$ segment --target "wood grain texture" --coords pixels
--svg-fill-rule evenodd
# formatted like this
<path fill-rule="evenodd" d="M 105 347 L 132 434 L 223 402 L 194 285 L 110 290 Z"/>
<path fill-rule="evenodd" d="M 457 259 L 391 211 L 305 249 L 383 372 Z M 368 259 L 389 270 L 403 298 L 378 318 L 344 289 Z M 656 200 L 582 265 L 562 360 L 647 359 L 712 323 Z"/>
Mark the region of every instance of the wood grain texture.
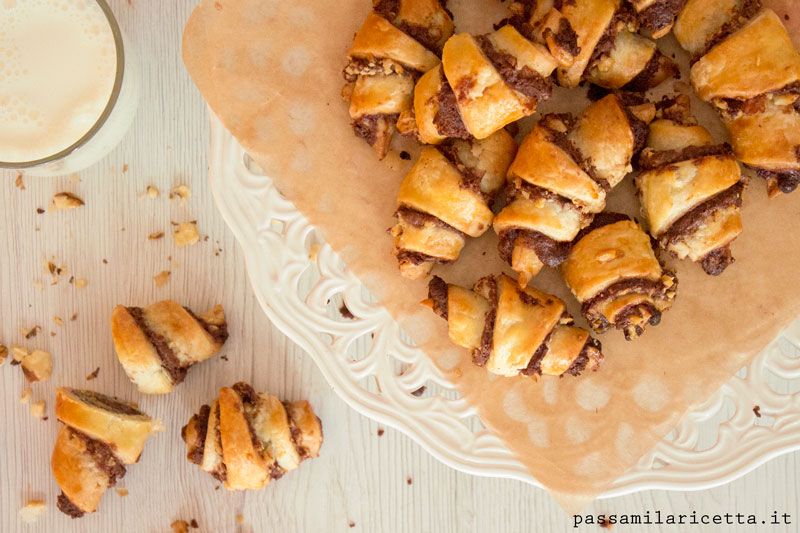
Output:
<path fill-rule="evenodd" d="M 379 438 L 377 424 L 353 412 L 333 392 L 309 359 L 268 322 L 250 290 L 242 254 L 214 206 L 207 183 L 208 123 L 205 105 L 182 66 L 179 47 L 183 25 L 195 1 L 111 0 L 111 5 L 142 59 L 142 94 L 138 116 L 122 144 L 98 165 L 80 174 L 81 181 L 25 177 L 25 191 L 14 187 L 15 172 L 0 172 L 0 344 L 19 343 L 52 351 L 55 362 L 53 379 L 33 386 L 33 400 L 47 400 L 48 422 L 35 420 L 17 399 L 27 385 L 20 370 L 7 364 L 0 368 L 0 412 L 5 426 L 0 438 L 0 531 L 100 531 L 163 532 L 174 519 L 197 520 L 201 531 L 411 531 L 415 532 L 516 531 L 570 531 L 573 523 L 545 492 L 515 481 L 478 478 L 455 472 L 435 460 L 405 436 L 387 427 Z M 324 423 L 325 438 L 321 455 L 260 492 L 230 493 L 187 460 L 179 429 L 202 403 L 211 400 L 220 386 L 246 379 L 258 389 L 289 399 L 309 398 Z M 87 387 L 139 402 L 144 411 L 163 420 L 167 430 L 148 441 L 140 463 L 131 467 L 119 486 L 129 490 L 127 498 L 107 491 L 98 513 L 73 521 L 56 510 L 57 486 L 50 473 L 49 460 L 58 427 L 52 412 L 55 386 Z M 232 334 L 223 350 L 229 361 L 216 357 L 192 369 L 186 381 L 167 396 L 142 396 L 128 380 L 115 357 L 108 324 L 112 307 L 118 303 L 142 305 L 170 297 L 200 311 L 218 302 L 224 304 Z M 652 491 L 593 503 L 585 512 L 602 512 L 753 513 L 765 518 L 774 510 L 793 514 L 794 525 L 763 530 L 797 531 L 800 453 L 776 459 L 731 484 L 711 490 L 687 493 Z M 170 221 L 197 220 L 201 235 L 208 235 L 208 241 L 177 250 L 172 243 Z M 46 208 L 53 194 L 70 190 L 85 200 L 87 206 L 71 211 L 37 214 L 37 207 Z M 47 500 L 48 512 L 36 525 L 22 525 L 16 513 L 29 498 Z M 68 266 L 67 277 L 54 286 L 42 270 L 43 258 Z M 657 526 L 630 531 L 755 531 L 753 527 L 688 528 Z M 169 189 L 184 182 L 193 193 L 184 206 L 167 198 Z M 170 283 L 157 289 L 152 277 L 162 270 L 172 270 Z M 25 342 L 18 329 L 39 324 L 44 330 Z M 148 184 L 162 190 L 159 199 L 140 198 Z M 78 289 L 66 282 L 70 275 L 87 279 L 87 288 Z M 166 238 L 151 242 L 146 235 L 163 230 Z M 87 383 L 86 376 L 99 366 L 98 378 Z M 66 320 L 64 327 L 54 324 L 54 314 Z"/>

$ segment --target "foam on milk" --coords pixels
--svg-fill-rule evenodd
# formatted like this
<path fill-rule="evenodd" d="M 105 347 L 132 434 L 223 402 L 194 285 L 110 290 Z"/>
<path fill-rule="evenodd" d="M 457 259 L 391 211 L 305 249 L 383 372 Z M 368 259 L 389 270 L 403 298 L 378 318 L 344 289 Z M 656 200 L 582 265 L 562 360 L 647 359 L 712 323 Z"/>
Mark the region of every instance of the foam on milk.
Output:
<path fill-rule="evenodd" d="M 94 0 L 0 0 L 0 162 L 22 162 L 36 160 L 58 153 L 80 139 L 94 124 L 103 112 L 113 89 L 116 72 L 116 45 L 106 15 Z"/>

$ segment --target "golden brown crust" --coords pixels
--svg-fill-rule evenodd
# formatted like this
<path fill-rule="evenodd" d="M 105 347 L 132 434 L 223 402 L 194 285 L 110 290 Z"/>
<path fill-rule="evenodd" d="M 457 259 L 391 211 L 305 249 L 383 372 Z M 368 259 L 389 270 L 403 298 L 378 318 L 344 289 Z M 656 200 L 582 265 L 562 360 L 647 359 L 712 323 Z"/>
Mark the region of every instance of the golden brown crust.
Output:
<path fill-rule="evenodd" d="M 572 65 L 568 67 L 560 67 L 557 71 L 558 82 L 563 87 L 574 87 L 578 85 L 600 39 L 612 20 L 617 7 L 613 0 L 585 0 L 578 2 L 564 2 L 561 12 L 578 35 L 577 44 L 580 48 L 580 52 L 576 57 Z"/>
<path fill-rule="evenodd" d="M 800 111 L 790 106 L 778 106 L 769 102 L 763 111 L 750 115 L 744 115 L 724 121 L 729 132 L 735 156 L 746 165 L 767 170 L 800 170 L 800 119 Z"/>
<path fill-rule="evenodd" d="M 713 35 L 724 25 L 733 19 L 742 5 L 747 0 L 688 0 L 678 16 L 673 28 L 673 32 L 681 46 L 693 57 L 705 49 L 708 38 Z"/>
<path fill-rule="evenodd" d="M 112 312 L 111 323 L 112 335 L 119 360 L 131 380 L 145 393 L 166 393 L 170 391 L 190 366 L 208 359 L 219 351 L 227 338 L 227 326 L 222 308 L 218 306 L 197 317 L 175 301 L 165 300 L 151 305 L 143 309 L 117 305 Z M 205 320 L 202 316 L 217 320 L 218 325 Z"/>
<path fill-rule="evenodd" d="M 612 89 L 620 89 L 639 75 L 646 67 L 658 50 L 655 42 L 647 38 L 624 29 L 615 36 L 614 45 L 610 52 L 602 57 L 587 70 L 585 74 L 586 80 L 601 87 Z"/>
<path fill-rule="evenodd" d="M 439 64 L 439 60 L 434 53 L 428 50 L 416 40 L 376 13 L 368 14 L 363 25 L 356 35 L 350 49 L 349 54 L 351 58 L 379 59 L 388 58 L 416 71 L 425 72 Z"/>
<path fill-rule="evenodd" d="M 85 442 L 66 426 L 62 426 L 59 431 L 55 446 L 51 458 L 51 468 L 55 479 L 66 498 L 76 507 L 86 514 L 95 512 L 100 503 L 103 494 L 109 485 L 109 478 L 107 474 L 98 468 L 91 456 L 87 452 Z"/>
<path fill-rule="evenodd" d="M 745 26 L 714 47 L 691 67 L 691 80 L 699 96 L 706 101 L 723 98 L 747 99 L 777 90 L 800 80 L 800 55 L 794 48 L 787 32 L 777 15 L 771 9 L 764 9 Z"/>
<path fill-rule="evenodd" d="M 307 402 L 301 401 L 284 404 L 276 397 L 265 394 L 258 394 L 246 383 L 238 383 L 231 387 L 222 387 L 218 400 L 201 408 L 200 413 L 193 416 L 182 431 L 182 437 L 187 445 L 189 459 L 221 481 L 230 490 L 258 489 L 287 472 L 296 468 L 305 459 L 318 456 L 323 437 L 321 423 Z"/>

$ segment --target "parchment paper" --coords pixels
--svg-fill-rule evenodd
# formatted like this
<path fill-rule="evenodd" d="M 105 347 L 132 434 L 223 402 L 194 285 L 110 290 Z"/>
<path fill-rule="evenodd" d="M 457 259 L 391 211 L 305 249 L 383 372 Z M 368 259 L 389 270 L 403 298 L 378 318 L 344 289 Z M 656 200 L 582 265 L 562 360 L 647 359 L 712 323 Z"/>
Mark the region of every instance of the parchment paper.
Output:
<path fill-rule="evenodd" d="M 494 430 L 570 515 L 580 510 L 661 439 L 690 407 L 704 401 L 800 314 L 800 241 L 796 233 L 800 219 L 800 192 L 767 200 L 763 180 L 753 179 L 745 194 L 744 234 L 731 246 L 737 261 L 719 278 L 708 277 L 692 262 L 669 263 L 678 272 L 679 288 L 675 306 L 639 339 L 627 343 L 619 330 L 600 336 L 606 358 L 599 371 L 575 378 L 497 378 L 471 363 L 468 353 L 448 341 L 446 322 L 418 303 L 426 296 L 426 281 L 410 281 L 400 277 L 386 229 L 392 225 L 398 186 L 411 165 L 393 153 L 380 163 L 369 146 L 352 134 L 346 103 L 341 99 L 342 71 L 350 41 L 372 5 L 368 0 L 327 1 L 205 0 L 196 8 L 186 26 L 183 43 L 184 61 L 193 79 L 215 113 L 285 195 L 306 216 L 415 341 L 446 374 L 469 403 L 476 406 L 484 423 Z M 448 281 L 469 286 L 480 277 L 509 269 L 497 258 L 497 239 L 492 231 L 468 243 L 456 265 L 435 270 Z M 458 31 L 484 32 L 505 14 L 501 2 L 450 1 Z M 576 319 L 580 310 L 556 271 L 550 269 L 536 277 L 532 285 L 564 298 Z M 588 104 L 582 90 L 559 90 L 539 111 L 578 111 Z M 639 215 L 630 176 L 611 195 L 608 207 Z M 708 107 L 694 99 L 694 111 L 720 141 L 725 131 Z M 675 53 L 686 77 L 687 59 L 670 37 L 659 44 L 667 54 Z M 528 118 L 522 132 L 531 127 Z"/>

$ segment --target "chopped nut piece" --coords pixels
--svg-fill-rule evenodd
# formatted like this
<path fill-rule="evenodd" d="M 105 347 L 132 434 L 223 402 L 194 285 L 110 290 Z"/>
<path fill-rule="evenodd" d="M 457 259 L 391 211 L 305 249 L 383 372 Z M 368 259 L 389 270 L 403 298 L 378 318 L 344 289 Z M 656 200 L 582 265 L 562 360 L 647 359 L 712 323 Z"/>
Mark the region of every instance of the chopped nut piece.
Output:
<path fill-rule="evenodd" d="M 78 313 L 76 312 L 70 317 L 70 321 L 75 321 L 77 319 L 78 315 Z"/>
<path fill-rule="evenodd" d="M 30 404 L 30 412 L 33 417 L 42 420 L 46 420 L 46 402 L 42 400 L 34 403 Z"/>
<path fill-rule="evenodd" d="M 149 234 L 148 237 L 149 240 L 156 240 L 160 239 L 164 237 L 164 233 L 162 230 L 161 232 L 157 232 Z"/>
<path fill-rule="evenodd" d="M 36 210 L 37 214 L 44 214 L 45 212 L 45 210 L 41 208 L 37 208 Z"/>
<path fill-rule="evenodd" d="M 150 185 L 152 186 L 147 186 L 146 191 L 146 196 L 152 199 L 156 199 L 159 195 L 159 191 L 157 187 Z"/>
<path fill-rule="evenodd" d="M 20 331 L 22 335 L 25 339 L 29 339 L 34 337 L 40 332 L 42 328 L 37 325 L 31 328 L 20 327 Z"/>
<path fill-rule="evenodd" d="M 83 278 L 78 278 L 75 282 L 76 288 L 81 289 L 87 286 L 87 280 Z"/>
<path fill-rule="evenodd" d="M 97 378 L 98 375 L 100 370 L 100 367 L 97 367 L 93 372 L 86 376 L 86 380 L 92 380 L 96 378 Z"/>
<path fill-rule="evenodd" d="M 194 529 L 198 529 L 199 527 L 197 520 L 193 518 L 190 523 L 190 526 Z"/>
<path fill-rule="evenodd" d="M 174 200 L 176 197 L 180 199 L 180 205 L 183 206 L 186 200 L 190 196 L 191 192 L 188 186 L 182 184 L 174 187 L 170 193 L 169 198 L 170 200 Z"/>
<path fill-rule="evenodd" d="M 238 523 L 242 523 L 244 522 L 244 518 L 243 515 L 240 514 L 236 516 L 236 520 Z"/>
<path fill-rule="evenodd" d="M 26 523 L 33 523 L 37 521 L 39 517 L 44 515 L 47 507 L 45 501 L 33 500 L 29 500 L 24 507 L 19 510 L 19 516 L 22 521 Z"/>
<path fill-rule="evenodd" d="M 3 345 L 0 345 L 0 365 L 1 367 L 4 363 L 7 357 L 9 352 L 7 347 Z"/>
<path fill-rule="evenodd" d="M 171 526 L 173 533 L 188 533 L 188 528 L 189 526 L 187 522 L 183 520 L 177 520 L 172 522 Z"/>
<path fill-rule="evenodd" d="M 54 323 L 59 326 L 63 326 L 64 324 L 64 322 L 62 318 L 58 316 L 54 316 L 53 319 Z"/>
<path fill-rule="evenodd" d="M 32 390 L 29 388 L 25 388 L 22 392 L 19 399 L 22 404 L 28 404 L 30 401 L 32 394 Z"/>
<path fill-rule="evenodd" d="M 196 224 L 193 222 L 185 222 L 179 224 L 173 235 L 174 237 L 175 245 L 179 247 L 196 243 L 199 241 L 199 235 Z"/>
<path fill-rule="evenodd" d="M 153 277 L 157 288 L 159 288 L 166 284 L 169 280 L 170 274 L 170 270 L 164 270 Z"/>
<path fill-rule="evenodd" d="M 30 352 L 24 347 L 17 345 L 12 345 L 11 349 L 15 363 L 20 364 L 27 380 L 30 382 L 43 381 L 49 379 L 52 373 L 52 356 L 47 352 L 38 349 Z"/>
<path fill-rule="evenodd" d="M 85 205 L 82 199 L 71 193 L 67 192 L 61 192 L 54 195 L 48 210 L 50 212 L 57 210 L 63 210 L 74 209 Z"/>
<path fill-rule="evenodd" d="M 125 497 L 129 495 L 129 491 L 127 489 L 123 488 L 116 488 L 116 493 L 121 497 Z"/>

